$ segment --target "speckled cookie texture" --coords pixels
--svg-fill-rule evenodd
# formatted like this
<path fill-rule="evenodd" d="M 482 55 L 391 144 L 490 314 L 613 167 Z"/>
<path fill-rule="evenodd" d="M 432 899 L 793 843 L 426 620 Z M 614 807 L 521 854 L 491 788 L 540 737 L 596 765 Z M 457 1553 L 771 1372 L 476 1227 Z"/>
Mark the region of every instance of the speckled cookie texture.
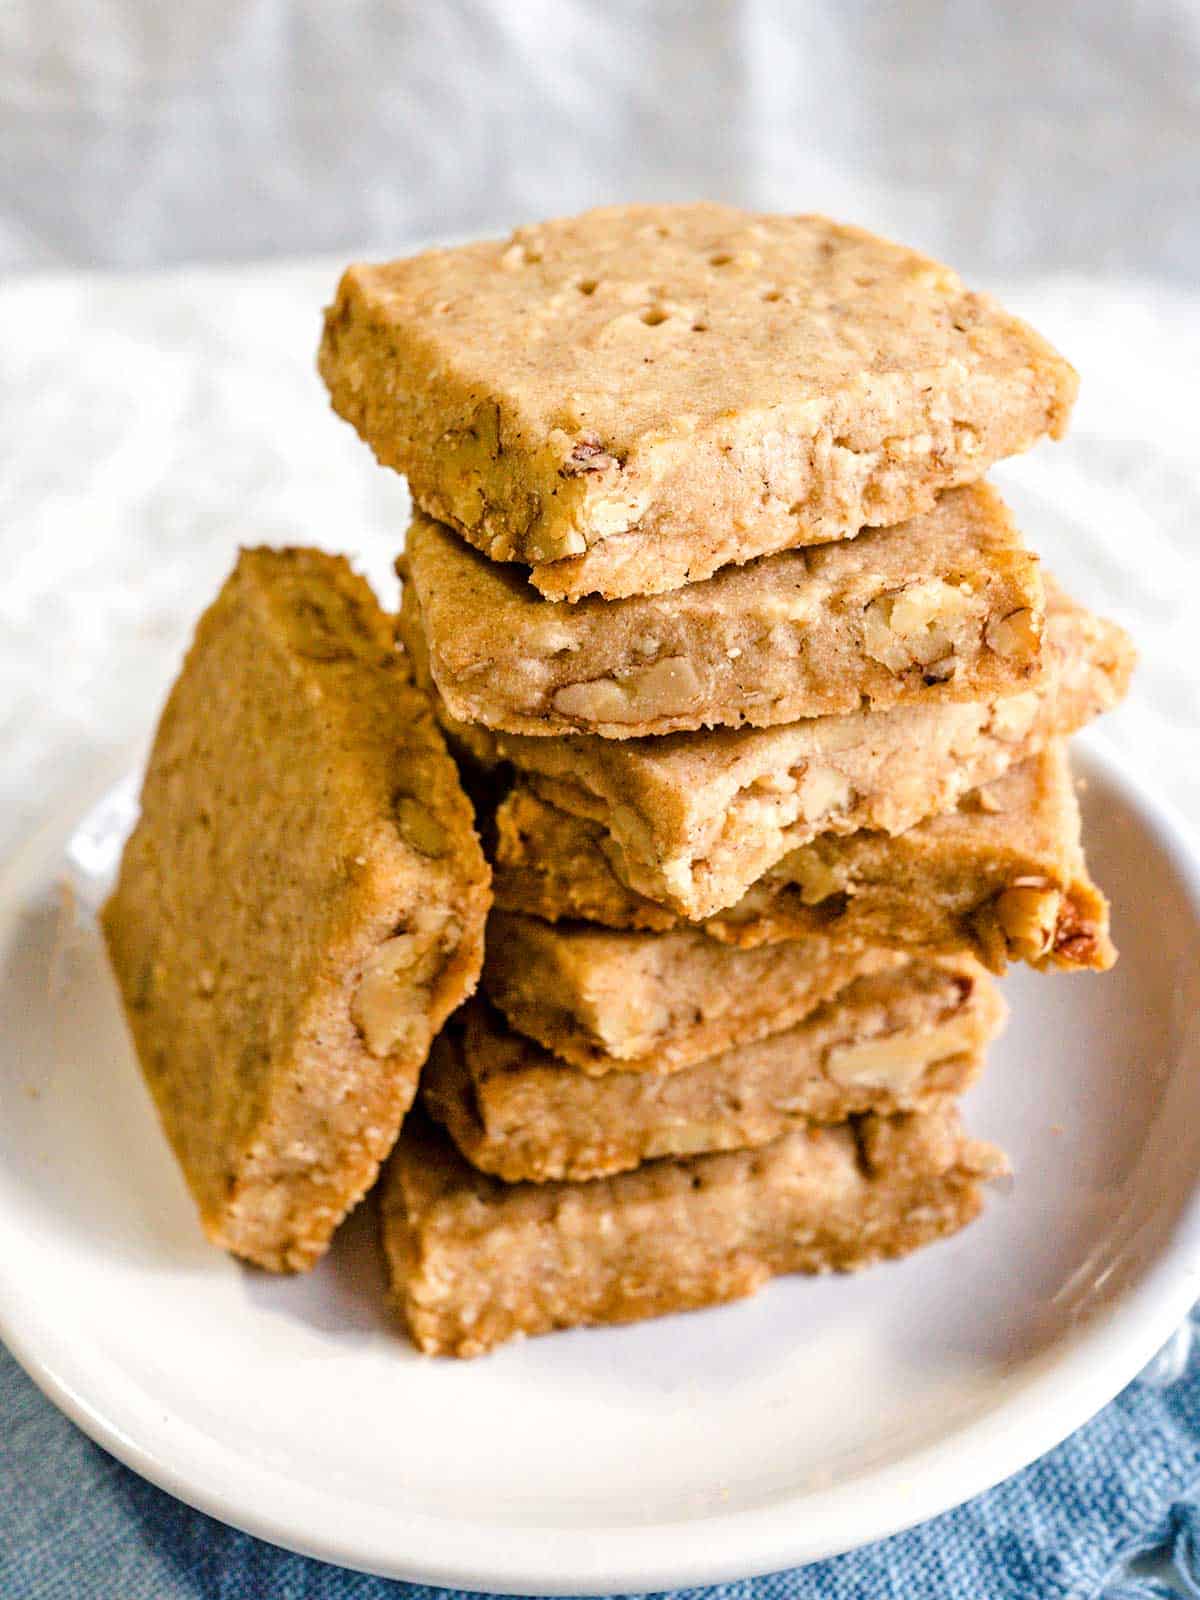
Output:
<path fill-rule="evenodd" d="M 996 493 L 981 484 L 949 492 L 903 527 L 864 533 L 852 541 L 781 552 L 665 595 L 555 603 L 538 596 L 520 568 L 489 562 L 446 528 L 418 512 L 409 529 L 403 563 L 406 638 L 423 633 L 433 680 L 450 715 L 459 721 L 536 737 L 579 732 L 620 739 L 720 725 L 769 726 L 802 718 L 903 704 L 969 700 L 1027 686 L 1038 671 L 1045 602 L 1040 571 Z"/>
<path fill-rule="evenodd" d="M 926 256 L 819 216 L 756 215 L 713 204 L 614 207 L 519 230 L 511 237 L 346 270 L 326 318 L 319 363 L 336 411 L 354 425 L 382 462 L 407 474 L 416 502 L 495 560 L 524 563 L 542 594 L 572 600 L 594 592 L 610 598 L 662 592 L 771 552 L 852 537 L 864 527 L 894 525 L 929 507 L 937 490 L 982 478 L 991 463 L 1063 431 L 1076 389 L 1074 370 L 1031 329 Z"/>
<path fill-rule="evenodd" d="M 549 924 L 536 917 L 494 912 L 489 924 L 482 989 L 511 1026 L 584 1071 L 598 1076 L 614 1070 L 666 1074 L 734 1046 L 759 1039 L 793 1025 L 857 977 L 902 966 L 907 955 L 833 935 L 743 949 L 707 938 L 700 929 L 685 927 L 663 934 L 615 931 L 584 923 Z"/>
<path fill-rule="evenodd" d="M 116 888 L 103 912 L 104 929 L 143 1072 L 211 1240 L 271 1270 L 307 1269 L 321 1255 L 339 1221 L 372 1184 L 409 1108 L 433 1035 L 477 983 L 490 889 L 472 814 L 429 707 L 392 644 L 392 628 L 367 586 L 343 561 L 309 550 L 247 550 L 204 617 L 160 721 L 142 793 L 141 816 L 125 851 Z"/>
<path fill-rule="evenodd" d="M 1129 641 L 1119 628 L 1082 610 L 1049 584 L 1043 674 L 1028 690 L 968 702 L 904 706 L 810 719 L 767 729 L 722 729 L 619 742 L 585 735 L 553 739 L 497 734 L 497 747 L 551 804 L 601 825 L 601 846 L 614 872 L 626 886 L 696 922 L 734 905 L 782 857 L 828 831 L 847 833 L 866 828 L 898 835 L 926 817 L 953 810 L 968 791 L 988 783 L 1116 704 L 1125 692 L 1134 661 Z"/>
<path fill-rule="evenodd" d="M 836 1127 L 806 1126 L 757 1149 L 648 1162 L 634 1171 L 585 1183 L 506 1184 L 469 1166 L 446 1136 L 416 1115 L 407 1123 L 387 1170 L 381 1201 L 383 1236 L 393 1293 L 415 1344 L 428 1353 L 475 1357 L 512 1338 L 580 1325 L 629 1322 L 741 1298 L 759 1290 L 775 1274 L 853 1270 L 906 1254 L 963 1228 L 982 1208 L 982 1182 L 1006 1169 L 996 1148 L 967 1137 L 953 1108 L 894 1117 L 866 1116 Z"/>
<path fill-rule="evenodd" d="M 752 1044 L 734 1048 L 667 1076 L 616 1071 L 599 1077 L 586 1076 L 506 1026 L 494 1010 L 476 1000 L 438 1040 L 422 1083 L 423 1102 L 472 1164 L 507 1181 L 587 1180 L 634 1167 L 647 1160 L 760 1145 L 812 1121 L 839 1123 L 854 1115 L 932 1109 L 963 1093 L 979 1073 L 982 1049 L 1001 1027 L 1006 1009 L 995 986 L 967 957 L 943 962 L 915 959 L 906 966 L 859 978 L 794 1027 Z"/>
<path fill-rule="evenodd" d="M 927 819 L 897 837 L 866 830 L 847 835 L 826 833 L 782 857 L 735 905 L 700 924 L 716 940 L 747 946 L 817 934 L 931 953 L 971 952 L 995 972 L 1015 958 L 1040 968 L 1105 970 L 1113 961 L 1107 902 L 1088 874 L 1081 845 L 1079 806 L 1063 743 L 1059 742 L 966 798 L 954 812 Z M 557 921 L 581 918 L 618 928 L 667 929 L 682 924 L 677 913 L 630 890 L 616 877 L 604 853 L 600 825 L 551 806 L 519 782 L 498 806 L 495 822 L 495 890 L 497 906 Z"/>

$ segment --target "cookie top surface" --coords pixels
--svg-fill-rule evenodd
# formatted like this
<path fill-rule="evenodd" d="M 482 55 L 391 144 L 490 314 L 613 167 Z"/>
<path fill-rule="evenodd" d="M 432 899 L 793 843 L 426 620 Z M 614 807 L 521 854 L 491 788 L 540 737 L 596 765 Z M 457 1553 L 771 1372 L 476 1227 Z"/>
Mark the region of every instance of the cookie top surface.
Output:
<path fill-rule="evenodd" d="M 929 504 L 936 488 L 980 478 L 992 461 L 1062 429 L 1076 390 L 1072 369 L 1032 330 L 933 260 L 868 233 L 818 216 L 755 215 L 717 204 L 615 207 L 517 230 L 508 241 L 486 241 L 346 271 L 327 319 L 320 361 L 337 410 L 355 424 L 383 462 L 407 472 L 416 500 L 494 558 L 532 563 L 534 584 L 555 597 L 662 592 L 768 551 L 848 537 L 865 525 L 891 525 Z"/>
<path fill-rule="evenodd" d="M 532 433 L 561 447 L 561 464 L 581 477 L 603 470 L 598 450 L 577 435 L 599 432 L 603 449 L 624 457 L 660 428 L 684 435 L 698 422 L 726 413 L 761 412 L 842 391 L 868 376 L 1027 363 L 1043 343 L 986 296 L 969 292 L 954 271 L 913 250 L 818 215 L 756 215 L 714 204 L 612 207 L 517 230 L 508 241 L 483 241 L 382 264 L 353 266 L 347 275 L 380 327 L 416 328 L 465 375 L 497 392 Z"/>

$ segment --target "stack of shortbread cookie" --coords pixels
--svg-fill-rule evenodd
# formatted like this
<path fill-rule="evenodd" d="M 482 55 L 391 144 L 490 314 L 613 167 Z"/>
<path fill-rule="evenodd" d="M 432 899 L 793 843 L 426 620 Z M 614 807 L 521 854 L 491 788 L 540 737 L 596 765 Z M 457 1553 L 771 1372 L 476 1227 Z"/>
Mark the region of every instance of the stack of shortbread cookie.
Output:
<path fill-rule="evenodd" d="M 982 477 L 993 462 L 1064 430 L 1076 376 L 1032 330 L 925 257 L 829 220 L 690 206 L 617 208 L 345 274 L 327 318 L 319 363 L 337 410 L 410 485 L 416 507 L 402 560 L 401 653 L 381 651 L 382 613 L 328 557 L 250 553 L 205 622 L 159 735 L 143 818 L 107 921 L 141 1054 L 184 1165 L 201 1160 L 209 1233 L 267 1265 L 305 1265 L 393 1142 L 431 1037 L 478 973 L 486 871 L 448 787 L 435 729 L 414 704 L 425 690 L 475 803 L 494 879 L 479 989 L 434 1041 L 384 1179 L 382 1213 L 393 1283 L 415 1341 L 428 1351 L 473 1355 L 519 1333 L 656 1315 L 745 1295 L 774 1273 L 852 1268 L 908 1252 L 969 1222 L 1004 1157 L 962 1130 L 957 1108 L 1005 1014 L 992 977 L 1014 958 L 1044 969 L 1102 969 L 1113 962 L 1106 902 L 1087 874 L 1064 739 L 1123 695 L 1133 660 L 1126 638 L 1055 587 Z M 166 1035 L 183 993 L 220 1092 L 200 1100 Z M 266 828 L 266 879 L 244 870 L 280 793 L 288 815 Z M 222 972 L 240 962 L 258 978 L 220 1007 Z M 405 1089 L 354 1119 L 353 1106 L 398 1073 Z M 220 883 L 241 872 L 236 918 L 219 921 Z M 285 973 L 271 972 L 271 952 L 302 930 Z M 314 1222 L 312 1183 L 331 1189 Z M 288 882 L 289 841 L 305 872 Z"/>
<path fill-rule="evenodd" d="M 494 775 L 493 892 L 481 992 L 436 1043 L 421 1097 L 436 1123 L 401 1138 L 385 1206 L 392 1266 L 414 1335 L 427 1349 L 476 1351 L 518 1332 L 653 1314 L 739 1294 L 773 1272 L 857 1265 L 914 1248 L 969 1219 L 998 1156 L 961 1133 L 953 1101 L 976 1075 L 1003 1008 L 990 976 L 1014 957 L 1044 968 L 1103 968 L 1113 960 L 1105 900 L 1087 876 L 1063 738 L 1118 700 L 1129 670 L 1125 640 L 1046 581 L 997 494 L 979 481 L 993 462 L 1065 427 L 1076 375 L 1035 333 L 927 258 L 822 218 L 756 216 L 703 205 L 605 210 L 487 242 L 347 272 L 328 316 L 320 363 L 336 409 L 410 485 L 417 508 L 403 559 L 402 639 L 458 753 Z"/>

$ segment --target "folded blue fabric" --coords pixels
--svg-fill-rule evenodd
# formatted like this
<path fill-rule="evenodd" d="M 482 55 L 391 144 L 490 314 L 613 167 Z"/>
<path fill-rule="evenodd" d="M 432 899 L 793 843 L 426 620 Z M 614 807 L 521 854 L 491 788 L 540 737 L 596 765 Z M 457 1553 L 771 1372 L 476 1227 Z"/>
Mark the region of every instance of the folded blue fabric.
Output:
<path fill-rule="evenodd" d="M 1093 1421 L 1041 1461 L 967 1505 L 887 1541 L 796 1571 L 689 1593 L 728 1600 L 1039 1600 L 1138 1600 L 1177 1592 L 1156 1579 L 1128 1578 L 1127 1561 L 1141 1552 L 1172 1543 L 1182 1586 L 1200 1597 L 1200 1512 L 1191 1497 L 1200 1483 L 1200 1342 L 1190 1336 L 1195 1324 Z M 0 1596 L 8 1600 L 416 1600 L 445 1592 L 359 1575 L 282 1552 L 190 1509 L 133 1475 L 91 1442 L 46 1402 L 8 1354 L 0 1348 Z"/>

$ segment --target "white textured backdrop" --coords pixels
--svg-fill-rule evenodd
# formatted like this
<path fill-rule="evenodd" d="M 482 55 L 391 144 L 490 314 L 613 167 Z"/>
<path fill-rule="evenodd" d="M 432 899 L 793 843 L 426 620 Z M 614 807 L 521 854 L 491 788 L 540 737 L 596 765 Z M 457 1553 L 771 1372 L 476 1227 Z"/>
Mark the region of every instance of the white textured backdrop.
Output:
<path fill-rule="evenodd" d="M 859 217 L 963 265 L 993 272 L 1042 267 L 1200 277 L 1200 6 L 1192 0 L 405 0 L 5 0 L 0 6 L 0 265 L 145 264 L 394 245 L 401 237 L 531 219 L 600 201 L 704 196 Z"/>

